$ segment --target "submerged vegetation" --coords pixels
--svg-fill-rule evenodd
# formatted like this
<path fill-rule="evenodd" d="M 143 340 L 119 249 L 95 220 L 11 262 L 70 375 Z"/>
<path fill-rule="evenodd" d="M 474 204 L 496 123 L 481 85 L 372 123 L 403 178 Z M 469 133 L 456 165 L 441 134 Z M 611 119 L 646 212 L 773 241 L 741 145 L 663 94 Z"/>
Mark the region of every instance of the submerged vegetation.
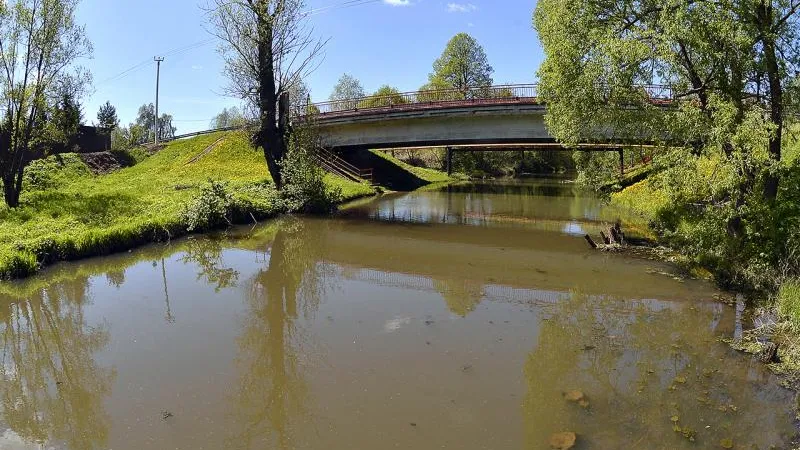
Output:
<path fill-rule="evenodd" d="M 96 175 L 74 154 L 57 155 L 34 163 L 26 169 L 25 186 L 19 208 L 0 208 L 0 278 L 24 277 L 53 262 L 122 251 L 153 241 L 167 240 L 192 231 L 199 231 L 230 223 L 253 222 L 282 212 L 306 209 L 295 200 L 279 195 L 274 188 L 261 153 L 250 146 L 244 132 L 228 132 L 172 142 L 156 153 L 137 164 L 106 175 Z M 373 194 L 371 187 L 312 170 L 308 175 L 318 198 L 323 194 L 331 194 L 329 200 L 335 201 Z"/>

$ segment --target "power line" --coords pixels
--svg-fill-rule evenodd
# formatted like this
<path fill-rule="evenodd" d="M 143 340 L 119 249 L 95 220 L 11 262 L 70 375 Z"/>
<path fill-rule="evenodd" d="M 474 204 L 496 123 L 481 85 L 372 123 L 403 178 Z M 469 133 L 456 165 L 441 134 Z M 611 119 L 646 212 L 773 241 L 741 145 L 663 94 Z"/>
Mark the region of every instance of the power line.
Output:
<path fill-rule="evenodd" d="M 148 59 L 133 66 L 113 76 L 101 81 L 96 84 L 99 85 L 118 80 L 127 76 L 138 70 L 139 70 L 153 63 L 153 61 Z"/>
<path fill-rule="evenodd" d="M 308 11 L 307 15 L 312 16 L 328 12 L 335 10 L 376 3 L 384 0 L 349 0 L 338 4 L 330 5 Z"/>
<path fill-rule="evenodd" d="M 377 3 L 384 0 L 347 0 L 347 1 L 310 10 L 305 14 L 312 16 L 336 10 Z M 126 69 L 119 73 L 97 83 L 96 85 L 101 85 L 122 79 L 155 63 L 149 58 L 139 63 Z M 214 42 L 218 39 L 214 37 L 185 45 L 185 46 L 174 49 L 162 54 L 162 56 L 172 56 L 202 47 Z"/>
<path fill-rule="evenodd" d="M 95 85 L 100 85 L 120 80 L 136 72 L 152 65 L 155 62 L 149 58 L 113 76 L 103 80 Z M 216 41 L 216 38 L 211 38 L 192 43 L 178 48 L 173 49 L 167 52 L 162 54 L 162 56 L 172 56 L 202 47 Z"/>

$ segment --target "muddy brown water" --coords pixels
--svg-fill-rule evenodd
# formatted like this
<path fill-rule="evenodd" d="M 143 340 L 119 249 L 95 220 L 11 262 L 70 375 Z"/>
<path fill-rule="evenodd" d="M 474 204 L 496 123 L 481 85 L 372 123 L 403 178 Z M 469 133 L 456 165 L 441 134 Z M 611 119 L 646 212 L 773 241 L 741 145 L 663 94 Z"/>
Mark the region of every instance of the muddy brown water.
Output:
<path fill-rule="evenodd" d="M 570 185 L 555 180 L 518 183 L 468 184 L 435 191 L 392 195 L 360 202 L 329 219 L 286 218 L 249 228 L 146 247 L 127 254 L 58 265 L 27 281 L 0 284 L 0 334 L 3 347 L 0 386 L 0 449 L 391 449 L 548 449 L 554 432 L 575 432 L 579 449 L 612 449 L 753 448 L 785 448 L 796 435 L 791 395 L 759 364 L 718 342 L 736 333 L 735 309 L 716 301 L 718 292 L 707 282 L 680 279 L 673 267 L 660 262 L 589 250 L 581 235 L 617 218 L 631 224 L 631 219 Z"/>

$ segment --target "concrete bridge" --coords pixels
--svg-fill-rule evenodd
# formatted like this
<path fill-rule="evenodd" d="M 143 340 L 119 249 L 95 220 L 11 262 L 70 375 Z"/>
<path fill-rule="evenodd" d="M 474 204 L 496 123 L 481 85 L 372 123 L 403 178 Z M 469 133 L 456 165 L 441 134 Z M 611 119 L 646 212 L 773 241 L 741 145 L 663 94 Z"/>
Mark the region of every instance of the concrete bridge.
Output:
<path fill-rule="evenodd" d="M 352 179 L 364 178 L 364 167 L 372 167 L 369 162 L 357 161 L 359 150 L 382 149 L 447 147 L 447 172 L 450 173 L 453 151 L 563 151 L 567 150 L 598 151 L 613 151 L 619 154 L 621 175 L 625 172 L 624 155 L 620 143 L 586 144 L 571 148 L 564 147 L 549 133 L 544 121 L 546 107 L 537 96 L 537 84 L 523 85 L 505 85 L 469 89 L 465 91 L 453 89 L 392 94 L 318 103 L 305 106 L 305 110 L 313 112 L 324 146 L 331 150 L 322 152 L 318 157 L 320 165 L 330 171 Z M 654 85 L 639 86 L 643 95 L 655 104 L 667 105 L 672 102 L 672 91 L 669 87 Z"/>
<path fill-rule="evenodd" d="M 318 112 L 317 121 L 324 144 L 330 149 L 371 149 L 421 147 L 474 146 L 473 151 L 486 151 L 479 145 L 518 144 L 534 144 L 547 145 L 542 149 L 555 149 L 558 143 L 550 134 L 544 123 L 546 107 L 538 98 L 536 84 L 494 86 L 460 91 L 455 89 L 434 91 L 425 91 L 320 103 L 309 106 L 313 111 Z M 655 103 L 669 103 L 672 99 L 671 89 L 663 86 L 641 86 L 642 92 Z M 617 151 L 617 147 L 607 148 L 600 146 L 592 149 Z"/>

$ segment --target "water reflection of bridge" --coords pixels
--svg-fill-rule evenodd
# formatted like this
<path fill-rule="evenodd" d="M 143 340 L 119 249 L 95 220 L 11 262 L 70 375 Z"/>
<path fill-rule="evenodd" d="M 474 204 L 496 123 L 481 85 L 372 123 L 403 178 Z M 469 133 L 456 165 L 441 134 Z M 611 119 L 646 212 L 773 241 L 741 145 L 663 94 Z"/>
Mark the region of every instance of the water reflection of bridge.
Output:
<path fill-rule="evenodd" d="M 343 270 L 343 276 L 348 279 L 365 282 L 385 287 L 417 290 L 435 293 L 439 291 L 436 284 L 437 280 L 422 275 L 391 272 L 369 269 Z M 503 285 L 488 284 L 481 287 L 483 296 L 491 299 L 515 303 L 538 304 L 556 304 L 571 296 L 568 293 L 535 289 L 521 289 Z"/>

